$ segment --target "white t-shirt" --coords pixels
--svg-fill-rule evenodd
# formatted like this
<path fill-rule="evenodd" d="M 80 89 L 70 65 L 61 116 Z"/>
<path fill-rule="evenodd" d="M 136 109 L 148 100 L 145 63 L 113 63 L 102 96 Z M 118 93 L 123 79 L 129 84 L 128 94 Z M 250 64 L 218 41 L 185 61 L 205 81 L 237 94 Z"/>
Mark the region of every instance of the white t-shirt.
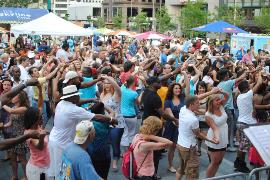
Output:
<path fill-rule="evenodd" d="M 179 125 L 178 129 L 179 131 L 178 140 L 177 144 L 178 144 L 183 147 L 188 148 L 190 148 L 190 146 L 195 146 L 197 143 L 196 137 L 194 133 L 193 132 L 194 129 L 198 129 L 199 127 L 199 121 L 198 119 L 193 112 L 186 108 L 186 106 L 185 106 L 181 108 L 179 115 Z"/>
<path fill-rule="evenodd" d="M 237 98 L 237 104 L 239 111 L 238 123 L 239 122 L 240 122 L 248 124 L 256 124 L 257 122 L 255 118 L 253 116 L 253 92 L 254 91 L 250 90 L 246 93 L 240 94 Z"/>
<path fill-rule="evenodd" d="M 56 58 L 60 60 L 60 58 L 65 58 L 63 59 L 67 62 L 69 62 L 69 59 L 68 59 L 70 55 L 69 54 L 68 52 L 62 49 L 59 49 L 56 54 Z"/>
<path fill-rule="evenodd" d="M 21 65 L 18 65 L 19 68 L 21 73 L 20 79 L 24 81 L 27 81 L 25 80 L 29 79 L 29 75 L 26 68 Z"/>
<path fill-rule="evenodd" d="M 70 102 L 63 100 L 57 104 L 55 111 L 54 124 L 54 126 L 50 134 L 49 139 L 51 141 L 57 142 L 60 146 L 64 146 L 73 141 L 75 137 L 76 130 L 76 126 L 80 121 L 85 120 L 90 120 L 96 115 L 92 113 L 87 111 L 83 108 L 76 105 Z"/>
<path fill-rule="evenodd" d="M 202 80 L 203 81 L 206 83 L 208 83 L 212 85 L 214 84 L 214 82 L 212 78 L 210 76 L 206 75 L 205 75 Z"/>

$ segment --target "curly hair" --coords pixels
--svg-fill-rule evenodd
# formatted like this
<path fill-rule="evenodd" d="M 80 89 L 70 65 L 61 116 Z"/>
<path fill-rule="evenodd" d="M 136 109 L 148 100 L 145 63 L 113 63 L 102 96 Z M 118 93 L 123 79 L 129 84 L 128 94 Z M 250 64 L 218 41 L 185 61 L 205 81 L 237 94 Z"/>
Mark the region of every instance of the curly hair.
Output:
<path fill-rule="evenodd" d="M 162 127 L 162 123 L 161 119 L 157 118 L 159 117 L 154 116 L 150 116 L 144 120 L 142 126 L 140 128 L 140 133 L 147 135 L 155 135 L 155 133 L 157 133 Z"/>
<path fill-rule="evenodd" d="M 20 107 L 25 107 L 29 108 L 30 106 L 29 100 L 26 92 L 24 91 L 22 91 L 18 94 Z"/>
<path fill-rule="evenodd" d="M 174 87 L 177 85 L 180 87 L 181 91 L 182 91 L 182 86 L 178 83 L 172 83 L 169 87 L 167 92 L 166 99 L 167 100 L 172 100 L 173 98 L 173 94 L 174 96 L 173 91 Z M 183 94 L 182 92 L 179 94 L 179 98 L 184 95 Z"/>

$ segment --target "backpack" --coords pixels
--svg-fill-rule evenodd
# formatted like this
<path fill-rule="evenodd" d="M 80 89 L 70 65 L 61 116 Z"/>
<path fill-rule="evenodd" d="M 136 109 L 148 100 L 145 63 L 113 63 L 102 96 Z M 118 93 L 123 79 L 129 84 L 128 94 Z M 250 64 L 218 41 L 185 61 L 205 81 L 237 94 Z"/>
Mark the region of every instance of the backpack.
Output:
<path fill-rule="evenodd" d="M 132 180 L 136 178 L 138 173 L 142 166 L 148 154 L 148 152 L 146 155 L 141 164 L 139 168 L 138 167 L 135 160 L 133 152 L 136 146 L 139 142 L 141 140 L 139 140 L 135 143 L 134 147 L 133 147 L 132 143 L 128 149 L 123 155 L 122 167 L 121 167 L 123 175 L 127 178 L 127 179 Z"/>

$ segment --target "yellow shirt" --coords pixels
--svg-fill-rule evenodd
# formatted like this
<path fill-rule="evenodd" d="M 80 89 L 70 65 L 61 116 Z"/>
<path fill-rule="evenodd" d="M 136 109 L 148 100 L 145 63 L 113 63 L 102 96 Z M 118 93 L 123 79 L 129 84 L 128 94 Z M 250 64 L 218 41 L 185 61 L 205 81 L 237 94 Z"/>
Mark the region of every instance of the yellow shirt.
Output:
<path fill-rule="evenodd" d="M 39 82 L 42 88 L 42 92 L 43 100 L 45 99 L 46 93 L 45 95 L 46 91 L 46 78 L 44 77 L 40 77 L 39 79 L 38 77 L 38 82 Z M 34 99 L 37 100 L 38 100 L 39 92 L 37 87 L 35 85 L 33 89 L 34 89 Z"/>
<path fill-rule="evenodd" d="M 168 87 L 162 86 L 157 92 L 157 93 L 160 97 L 162 102 L 162 108 L 164 108 L 164 105 L 167 93 L 168 89 Z"/>

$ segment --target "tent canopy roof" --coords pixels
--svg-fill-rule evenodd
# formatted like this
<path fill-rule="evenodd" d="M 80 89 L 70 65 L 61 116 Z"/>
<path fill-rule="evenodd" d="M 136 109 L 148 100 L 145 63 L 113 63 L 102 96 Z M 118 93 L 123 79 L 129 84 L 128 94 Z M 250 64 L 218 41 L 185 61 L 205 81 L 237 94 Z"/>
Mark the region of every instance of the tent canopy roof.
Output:
<path fill-rule="evenodd" d="M 0 23 L 7 24 L 11 24 L 15 23 L 17 24 L 31 21 L 47 14 L 48 14 L 48 11 L 44 9 L 39 9 L 21 8 L 4 7 L 0 7 Z"/>
<path fill-rule="evenodd" d="M 198 31 L 207 32 L 224 33 L 249 33 L 235 26 L 224 21 L 215 21 L 217 22 L 208 23 L 210 24 L 205 24 L 205 25 L 194 28 L 191 30 Z"/>
<path fill-rule="evenodd" d="M 24 24 L 18 25 L 11 27 L 11 32 L 15 34 L 23 34 L 40 35 L 44 35 L 65 36 L 85 36 L 90 35 L 88 31 L 87 30 L 61 18 L 56 15 L 52 13 L 43 16 L 39 18 Z"/>

